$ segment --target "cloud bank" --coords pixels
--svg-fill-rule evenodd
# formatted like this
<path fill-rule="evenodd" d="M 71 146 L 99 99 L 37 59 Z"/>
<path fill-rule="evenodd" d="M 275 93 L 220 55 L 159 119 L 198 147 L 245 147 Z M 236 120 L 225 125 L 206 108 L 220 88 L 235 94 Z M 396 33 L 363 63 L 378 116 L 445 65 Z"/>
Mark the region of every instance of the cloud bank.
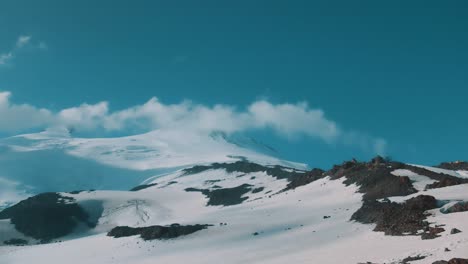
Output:
<path fill-rule="evenodd" d="M 154 97 L 145 103 L 121 110 L 111 111 L 108 102 L 103 101 L 95 104 L 89 104 L 85 103 L 78 106 L 55 111 L 37 107 L 27 104 L 16 104 L 11 102 L 11 92 L 0 92 L 0 132 L 16 133 L 31 129 L 66 128 L 84 132 L 103 130 L 108 131 L 148 131 L 156 129 L 177 130 L 181 129 L 196 132 L 222 131 L 228 133 L 241 132 L 251 130 L 270 130 L 283 137 L 291 138 L 303 136 L 314 138 L 333 144 L 356 145 L 364 149 L 380 154 L 384 153 L 386 144 L 385 140 L 369 136 L 362 133 L 344 131 L 334 121 L 327 118 L 322 110 L 310 108 L 307 103 L 289 104 L 291 103 L 273 104 L 265 100 L 256 101 L 243 109 L 238 109 L 232 106 L 219 104 L 212 106 L 208 106 L 187 101 L 175 104 L 165 104 Z"/>

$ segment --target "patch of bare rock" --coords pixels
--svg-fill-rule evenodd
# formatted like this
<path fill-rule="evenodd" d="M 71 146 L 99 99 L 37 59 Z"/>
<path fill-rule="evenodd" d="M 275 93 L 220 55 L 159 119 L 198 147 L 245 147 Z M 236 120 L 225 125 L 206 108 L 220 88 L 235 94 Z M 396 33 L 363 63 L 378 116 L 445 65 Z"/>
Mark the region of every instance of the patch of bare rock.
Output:
<path fill-rule="evenodd" d="M 193 225 L 187 225 L 174 224 L 167 226 L 161 226 L 157 225 L 145 227 L 138 227 L 118 226 L 112 229 L 107 235 L 116 238 L 132 236 L 139 235 L 143 240 L 168 239 L 176 238 L 182 236 L 188 235 L 207 228 L 212 225 L 203 225 L 199 224 Z"/>

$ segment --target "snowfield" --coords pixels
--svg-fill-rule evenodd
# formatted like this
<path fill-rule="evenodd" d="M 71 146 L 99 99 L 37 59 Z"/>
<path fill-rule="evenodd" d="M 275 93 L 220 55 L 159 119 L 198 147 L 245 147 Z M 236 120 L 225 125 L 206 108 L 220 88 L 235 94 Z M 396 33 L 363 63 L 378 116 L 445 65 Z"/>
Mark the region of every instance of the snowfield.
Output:
<path fill-rule="evenodd" d="M 432 226 L 443 225 L 445 230 L 435 239 L 422 240 L 420 236 L 387 236 L 382 232 L 373 232 L 375 224 L 362 224 L 349 219 L 362 205 L 363 194 L 355 184 L 345 184 L 346 177 L 335 179 L 327 176 L 291 190 L 284 191 L 289 182 L 286 178 L 272 176 L 265 171 L 243 172 L 218 168 L 189 172 L 183 169 L 193 165 L 220 162 L 233 162 L 232 154 L 242 156 L 264 165 L 289 165 L 293 164 L 244 150 L 236 150 L 235 144 L 226 151 L 226 142 L 214 140 L 213 144 L 224 145 L 215 151 L 191 157 L 195 153 L 183 152 L 185 141 L 164 145 L 162 141 L 152 141 L 148 138 L 162 138 L 151 134 L 120 139 L 86 139 L 58 138 L 36 134 L 8 140 L 8 146 L 16 146 L 14 151 L 29 152 L 41 151 L 47 148 L 63 148 L 68 155 L 92 158 L 102 164 L 111 165 L 119 164 L 127 169 L 140 170 L 160 168 L 165 164 L 175 167 L 172 171 L 156 177 L 148 176 L 138 191 L 116 190 L 83 191 L 78 193 L 60 193 L 73 198 L 98 223 L 95 228 L 90 229 L 79 226 L 70 234 L 46 244 L 40 244 L 18 232 L 8 220 L 0 220 L 0 241 L 16 238 L 29 239 L 30 246 L 0 246 L 0 264 L 31 263 L 80 263 L 134 263 L 138 264 L 163 263 L 364 263 L 399 263 L 407 257 L 425 256 L 409 263 L 427 263 L 454 258 L 468 258 L 468 212 L 444 214 L 443 210 L 460 201 L 468 201 L 468 183 L 435 189 L 425 190 L 425 186 L 436 181 L 430 178 L 404 169 L 392 171 L 394 176 L 408 176 L 417 192 L 406 196 L 391 197 L 387 199 L 400 203 L 422 194 L 430 195 L 446 203 L 443 207 L 431 210 L 427 219 Z M 174 223 L 184 225 L 211 224 L 207 229 L 173 239 L 145 241 L 138 236 L 115 238 L 106 235 L 115 226 L 145 227 L 155 225 L 169 225 Z M 247 186 L 241 196 L 241 202 L 233 205 L 210 205 L 210 199 L 203 190 L 210 191 L 232 189 L 243 185 Z M 285 172 L 302 174 L 304 167 L 299 165 L 282 168 Z M 447 174 L 462 178 L 466 176 L 459 172 L 443 170 Z M 450 234 L 452 228 L 460 229 L 462 233 Z M 423 167 L 438 172 L 437 168 Z M 203 146 L 208 149 L 214 146 Z"/>

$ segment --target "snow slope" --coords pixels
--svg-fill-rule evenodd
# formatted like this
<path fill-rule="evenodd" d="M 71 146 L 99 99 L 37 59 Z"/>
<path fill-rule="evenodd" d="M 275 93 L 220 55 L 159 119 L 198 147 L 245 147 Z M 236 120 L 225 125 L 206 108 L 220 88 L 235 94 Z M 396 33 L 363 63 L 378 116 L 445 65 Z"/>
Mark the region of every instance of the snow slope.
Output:
<path fill-rule="evenodd" d="M 426 258 L 410 263 L 426 263 L 454 257 L 468 258 L 468 211 L 443 215 L 442 211 L 460 201 L 468 201 L 468 184 L 425 190 L 427 185 L 436 182 L 429 177 L 415 173 L 408 169 L 392 170 L 394 176 L 408 177 L 417 193 L 387 199 L 400 203 L 421 194 L 430 195 L 445 203 L 444 207 L 429 211 L 428 220 L 432 227 L 443 224 L 445 229 L 437 239 L 422 240 L 420 236 L 385 236 L 383 232 L 373 232 L 374 224 L 366 224 L 350 221 L 351 217 L 362 205 L 363 194 L 359 192 L 359 186 L 345 184 L 345 178 L 324 177 L 285 192 L 290 179 L 268 173 L 266 167 L 306 176 L 305 165 L 281 160 L 258 151 L 265 147 L 251 140 L 238 140 L 219 133 L 205 134 L 188 134 L 182 131 L 164 131 L 160 130 L 140 135 L 117 138 L 75 138 L 62 131 L 23 135 L 0 140 L 0 207 L 5 207 L 35 193 L 50 191 L 62 191 L 61 195 L 73 198 L 98 224 L 93 230 L 81 225 L 71 233 L 45 245 L 18 232 L 8 220 L 0 220 L 0 242 L 15 238 L 28 239 L 31 245 L 21 247 L 0 245 L 0 264 L 33 263 L 61 264 L 104 263 L 288 263 L 396 263 L 407 257 L 420 255 Z M 106 235 L 115 226 L 145 227 L 153 225 L 169 225 L 174 223 L 183 225 L 212 224 L 209 228 L 177 239 L 144 241 L 138 236 L 115 238 Z M 210 205 L 211 200 L 203 191 L 227 190 L 247 185 L 235 205 Z M 187 169 L 193 166 L 235 162 L 241 160 L 262 164 L 265 169 L 253 171 L 251 163 L 243 171 L 212 166 L 207 169 Z M 419 166 L 466 180 L 466 172 Z M 139 191 L 127 191 L 138 184 L 146 184 Z M 462 233 L 450 234 L 452 228 L 461 229 Z M 98 190 L 68 193 L 69 190 Z"/>
<path fill-rule="evenodd" d="M 195 263 L 360 263 L 368 261 L 375 263 L 395 263 L 409 256 L 423 255 L 427 258 L 410 263 L 431 263 L 436 260 L 464 257 L 468 259 L 468 212 L 442 214 L 439 209 L 432 210 L 428 220 L 434 225 L 445 224 L 445 230 L 438 239 L 424 240 L 417 236 L 386 236 L 382 233 L 372 231 L 374 225 L 366 225 L 350 221 L 351 216 L 362 204 L 362 193 L 357 193 L 358 187 L 354 185 L 346 186 L 343 182 L 344 178 L 333 180 L 328 176 L 293 190 L 281 192 L 286 186 L 287 179 L 278 179 L 263 172 L 244 173 L 240 172 L 227 173 L 224 169 L 212 169 L 190 175 L 181 170 L 147 181 L 156 185 L 136 192 L 122 191 L 98 191 L 64 195 L 74 198 L 92 213 L 93 207 L 100 207 L 102 211 L 98 226 L 93 230 L 83 233 L 76 233 L 63 238 L 64 242 L 22 247 L 0 247 L 0 263 L 50 263 Z M 209 228 L 184 237 L 163 241 L 158 240 L 144 241 L 137 236 L 116 239 L 105 235 L 111 228 L 118 225 L 139 226 L 164 225 L 173 223 L 188 224 L 214 224 Z M 187 192 L 185 188 L 214 189 L 235 187 L 244 184 L 250 184 L 256 188 L 263 187 L 259 192 L 248 192 L 243 196 L 249 198 L 240 204 L 229 206 L 206 206 L 208 200 L 201 192 Z M 403 197 L 390 198 L 403 201 L 422 193 L 432 195 L 441 200 L 468 200 L 468 184 L 425 191 Z M 454 235 L 448 234 L 453 226 L 464 231 Z M 423 176 L 412 177 L 412 181 L 428 181 Z M 446 252 L 445 247 L 452 251 Z"/>

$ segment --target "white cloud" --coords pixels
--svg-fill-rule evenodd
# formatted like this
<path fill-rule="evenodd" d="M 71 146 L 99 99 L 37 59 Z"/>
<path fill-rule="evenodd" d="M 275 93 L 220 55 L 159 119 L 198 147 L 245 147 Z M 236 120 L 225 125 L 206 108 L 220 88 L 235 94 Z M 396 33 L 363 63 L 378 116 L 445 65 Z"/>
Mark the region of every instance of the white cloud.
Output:
<path fill-rule="evenodd" d="M 66 109 L 62 110 L 57 114 L 55 122 L 59 125 L 64 125 L 68 127 L 73 127 L 75 130 L 77 126 L 81 130 L 92 130 L 97 128 L 106 117 L 108 112 L 108 102 L 100 102 L 100 103 L 93 105 L 86 104 L 86 103 L 79 106 Z"/>
<path fill-rule="evenodd" d="M 257 101 L 253 103 L 244 111 L 238 111 L 234 107 L 225 105 L 216 105 L 212 107 L 197 104 L 187 101 L 177 104 L 168 105 L 161 103 L 157 98 L 153 98 L 144 104 L 112 113 L 103 117 L 103 127 L 108 130 L 120 130 L 129 127 L 137 127 L 149 129 L 163 128 L 168 129 L 188 129 L 200 131 L 212 131 L 217 130 L 230 133 L 243 131 L 251 129 L 270 129 L 282 135 L 290 137 L 302 134 L 308 136 L 317 137 L 330 142 L 340 134 L 336 124 L 325 117 L 322 110 L 310 109 L 305 103 L 293 104 L 282 104 L 274 105 L 266 101 Z"/>
<path fill-rule="evenodd" d="M 28 129 L 37 128 L 42 128 L 46 127 L 52 123 L 54 118 L 53 114 L 49 110 L 45 109 L 40 109 L 30 105 L 26 104 L 11 104 L 9 99 L 11 95 L 10 92 L 0 92 L 0 132 L 8 132 L 12 133 Z"/>
<path fill-rule="evenodd" d="M 306 103 L 290 104 L 284 104 L 274 105 L 266 101 L 258 101 L 250 105 L 249 110 L 249 115 L 251 116 L 252 120 L 251 126 L 265 127 L 269 127 L 282 134 L 288 136 L 293 136 L 299 134 L 303 134 L 309 136 L 318 137 L 328 142 L 331 142 L 339 136 L 340 132 L 337 127 L 336 123 L 326 118 L 323 111 L 319 109 L 310 109 Z"/>
<path fill-rule="evenodd" d="M 21 48 L 30 42 L 31 38 L 31 36 L 27 36 L 21 35 L 23 36 L 18 37 L 16 44 L 16 48 Z"/>
<path fill-rule="evenodd" d="M 340 144 L 357 146 L 370 152 L 384 154 L 386 146 L 385 140 L 372 137 L 362 133 L 344 131 L 336 123 L 325 116 L 323 110 L 310 108 L 306 103 L 289 104 L 273 104 L 265 100 L 255 101 L 243 110 L 227 105 L 220 105 L 208 106 L 187 101 L 175 104 L 164 104 L 154 97 L 145 103 L 117 111 L 110 111 L 108 102 L 103 101 L 96 104 L 84 104 L 54 112 L 47 109 L 42 109 L 26 104 L 18 105 L 10 102 L 11 93 L 7 92 L 0 92 L 0 132 L 19 132 L 29 129 L 40 128 L 44 129 L 66 127 L 81 132 L 102 130 L 109 131 L 148 131 L 156 129 L 175 130 L 187 130 L 197 132 L 204 132 L 221 131 L 229 133 L 260 129 L 273 131 L 281 136 L 289 138 L 300 136 L 316 138 L 332 144 Z"/>

